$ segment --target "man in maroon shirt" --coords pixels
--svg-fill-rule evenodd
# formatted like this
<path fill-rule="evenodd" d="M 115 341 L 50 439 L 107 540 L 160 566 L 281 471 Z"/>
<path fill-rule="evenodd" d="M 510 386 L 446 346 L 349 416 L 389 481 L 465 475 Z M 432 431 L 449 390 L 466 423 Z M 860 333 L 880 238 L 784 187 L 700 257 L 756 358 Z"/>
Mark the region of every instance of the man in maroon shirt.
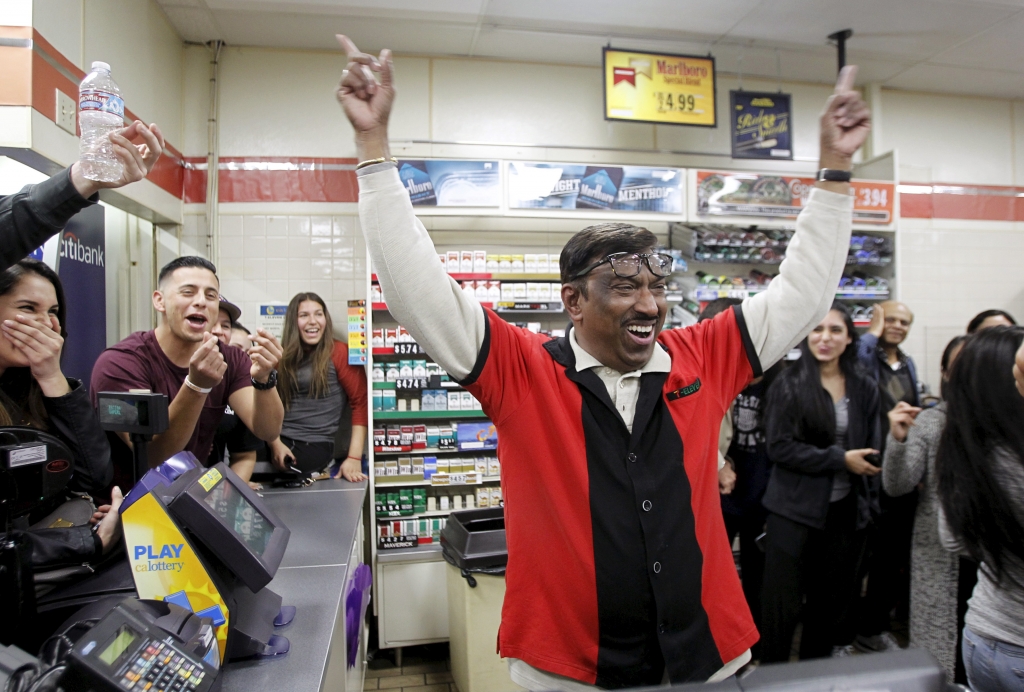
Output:
<path fill-rule="evenodd" d="M 94 366 L 90 389 L 95 407 L 97 392 L 143 389 L 169 396 L 169 429 L 154 438 L 148 447 L 149 464 L 153 468 L 180 451 L 192 451 L 201 462 L 209 456 L 215 431 L 228 404 L 253 433 L 267 442 L 279 437 L 284 410 L 276 388 L 276 366 L 283 352 L 277 340 L 263 329 L 250 336 L 253 345 L 248 354 L 237 347 L 221 343 L 211 332 L 219 314 L 219 282 L 214 265 L 204 258 L 192 256 L 175 259 L 162 268 L 152 304 L 160 315 L 160 324 L 152 331 L 135 333 L 103 352 Z M 130 443 L 126 434 L 118 433 L 119 441 L 111 440 L 116 482 L 131 484 L 133 465 Z"/>

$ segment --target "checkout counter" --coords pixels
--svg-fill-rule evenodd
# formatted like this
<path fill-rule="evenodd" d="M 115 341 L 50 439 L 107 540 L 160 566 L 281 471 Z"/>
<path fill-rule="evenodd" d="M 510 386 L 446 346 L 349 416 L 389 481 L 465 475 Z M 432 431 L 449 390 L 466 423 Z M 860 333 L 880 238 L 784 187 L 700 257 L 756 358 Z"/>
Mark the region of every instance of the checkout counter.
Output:
<path fill-rule="evenodd" d="M 317 690 L 362 691 L 365 671 L 367 633 L 364 624 L 360 622 L 358 650 L 354 668 L 347 668 L 348 641 L 346 635 L 344 594 L 354 569 L 362 562 L 363 548 L 362 512 L 367 482 L 353 483 L 338 479 L 317 482 L 301 489 L 270 489 L 262 491 L 264 501 L 290 529 L 291 536 L 278 571 L 268 587 L 282 597 L 284 604 L 297 607 L 293 622 L 278 631 L 292 642 L 290 650 L 286 655 L 226 663 L 221 675 L 223 692 L 248 692 L 278 689 L 312 692 Z"/>

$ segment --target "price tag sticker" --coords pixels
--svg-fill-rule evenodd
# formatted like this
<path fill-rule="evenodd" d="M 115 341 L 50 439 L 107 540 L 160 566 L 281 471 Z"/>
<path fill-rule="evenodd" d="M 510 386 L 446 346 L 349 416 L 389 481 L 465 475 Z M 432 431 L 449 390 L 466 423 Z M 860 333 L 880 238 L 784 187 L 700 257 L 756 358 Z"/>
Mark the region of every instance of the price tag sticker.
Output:
<path fill-rule="evenodd" d="M 428 387 L 428 380 L 425 378 L 401 378 L 395 381 L 396 389 L 423 389 Z"/>
<path fill-rule="evenodd" d="M 394 346 L 394 355 L 418 355 L 425 354 L 425 351 L 416 343 L 396 343 Z"/>

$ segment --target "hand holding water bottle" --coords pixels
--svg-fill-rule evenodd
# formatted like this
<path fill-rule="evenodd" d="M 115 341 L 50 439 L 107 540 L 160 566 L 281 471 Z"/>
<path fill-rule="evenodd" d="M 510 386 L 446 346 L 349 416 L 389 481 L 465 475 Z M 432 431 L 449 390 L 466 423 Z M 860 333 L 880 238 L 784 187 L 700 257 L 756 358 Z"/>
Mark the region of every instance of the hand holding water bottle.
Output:
<path fill-rule="evenodd" d="M 99 61 L 92 63 L 92 69 L 79 87 L 80 161 L 72 167 L 72 181 L 83 196 L 90 196 L 99 189 L 120 187 L 144 178 L 152 169 L 163 150 L 163 139 L 159 129 L 155 124 L 148 126 L 138 120 L 124 128 L 124 107 L 119 88 L 112 78 L 109 65 Z M 140 138 L 143 143 L 136 145 L 131 142 Z"/>

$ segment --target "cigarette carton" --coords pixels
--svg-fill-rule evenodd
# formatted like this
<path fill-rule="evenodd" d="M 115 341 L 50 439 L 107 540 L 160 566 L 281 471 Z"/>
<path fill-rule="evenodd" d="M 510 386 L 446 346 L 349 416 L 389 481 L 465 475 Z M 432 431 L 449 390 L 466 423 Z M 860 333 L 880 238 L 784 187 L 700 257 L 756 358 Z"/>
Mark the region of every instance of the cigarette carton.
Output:
<path fill-rule="evenodd" d="M 473 269 L 474 273 L 487 273 L 487 253 L 483 250 L 477 250 L 473 252 Z"/>

